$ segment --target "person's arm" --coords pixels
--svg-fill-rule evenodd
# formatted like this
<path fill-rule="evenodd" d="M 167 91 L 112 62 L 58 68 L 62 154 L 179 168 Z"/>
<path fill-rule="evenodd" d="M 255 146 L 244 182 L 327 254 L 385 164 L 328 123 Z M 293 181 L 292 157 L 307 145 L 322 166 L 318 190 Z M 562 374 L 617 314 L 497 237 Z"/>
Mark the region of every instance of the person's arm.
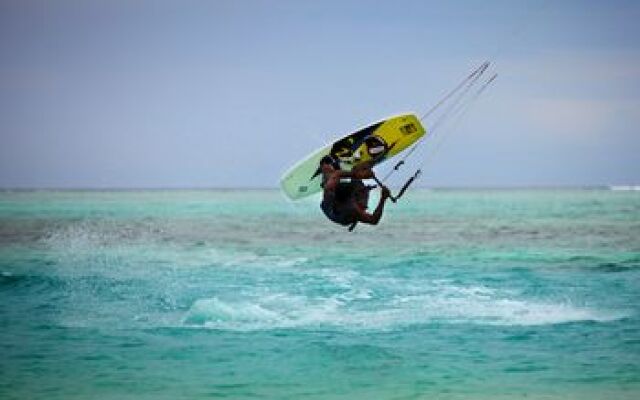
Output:
<path fill-rule="evenodd" d="M 376 208 L 372 214 L 367 213 L 363 208 L 356 204 L 356 208 L 359 222 L 375 225 L 379 222 L 382 216 L 386 200 L 390 197 L 390 193 L 389 189 L 382 185 L 382 191 L 380 199 Z"/>
<path fill-rule="evenodd" d="M 341 171 L 343 170 L 335 171 L 339 174 L 339 178 L 347 178 L 364 179 L 368 179 L 373 178 L 374 175 L 372 170 L 368 169 L 357 169 L 359 170 L 349 171 Z"/>
<path fill-rule="evenodd" d="M 334 191 L 336 186 L 340 179 L 340 170 L 335 170 L 329 165 L 324 164 L 321 168 L 322 168 L 322 173 L 326 176 L 326 180 L 324 184 L 324 191 Z"/>

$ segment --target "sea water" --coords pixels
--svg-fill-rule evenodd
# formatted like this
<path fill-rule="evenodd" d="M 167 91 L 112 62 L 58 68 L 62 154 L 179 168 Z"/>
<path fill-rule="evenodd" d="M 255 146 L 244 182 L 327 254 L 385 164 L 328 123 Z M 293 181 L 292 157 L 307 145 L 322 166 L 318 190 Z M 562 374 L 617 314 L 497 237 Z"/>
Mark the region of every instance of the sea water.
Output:
<path fill-rule="evenodd" d="M 397 204 L 388 204 L 380 226 L 359 226 L 351 233 L 323 218 L 316 198 L 292 204 L 274 190 L 204 191 L 41 191 L 0 193 L 0 399 L 519 399 L 640 399 L 640 192 L 599 190 L 412 190 Z"/>

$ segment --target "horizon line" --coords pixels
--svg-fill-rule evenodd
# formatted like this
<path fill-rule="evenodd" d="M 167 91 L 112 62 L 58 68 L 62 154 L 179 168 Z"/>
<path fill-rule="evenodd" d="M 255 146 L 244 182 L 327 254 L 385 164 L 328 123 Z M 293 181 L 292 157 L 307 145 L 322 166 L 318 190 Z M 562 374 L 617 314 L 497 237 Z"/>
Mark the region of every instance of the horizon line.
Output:
<path fill-rule="evenodd" d="M 70 192 L 77 191 L 97 192 L 102 191 L 117 191 L 121 192 L 134 191 L 238 191 L 242 190 L 253 191 L 271 191 L 280 190 L 280 188 L 272 186 L 268 187 L 246 186 L 239 186 L 235 187 L 227 186 L 191 186 L 171 186 L 163 187 L 159 186 L 141 187 L 120 187 L 116 186 L 110 187 L 93 187 L 85 186 L 71 187 L 38 186 L 34 187 L 0 187 L 0 192 L 24 192 L 47 191 L 66 191 Z M 578 189 L 585 190 L 640 190 L 640 185 L 608 185 L 604 184 L 582 185 L 576 184 L 574 185 L 510 185 L 464 186 L 460 185 L 442 186 L 418 186 L 413 189 L 420 190 L 564 190 L 574 190 Z"/>

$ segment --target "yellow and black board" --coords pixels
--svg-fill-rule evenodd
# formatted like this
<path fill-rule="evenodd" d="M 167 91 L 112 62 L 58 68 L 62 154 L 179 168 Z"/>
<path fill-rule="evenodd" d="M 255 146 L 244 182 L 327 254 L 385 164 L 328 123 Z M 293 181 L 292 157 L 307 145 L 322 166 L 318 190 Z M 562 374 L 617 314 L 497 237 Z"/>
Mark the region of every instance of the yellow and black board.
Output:
<path fill-rule="evenodd" d="M 318 172 L 319 162 L 324 156 L 329 155 L 340 162 L 341 169 L 348 170 L 364 162 L 372 161 L 376 165 L 397 155 L 410 146 L 427 133 L 425 129 L 414 113 L 399 115 L 377 122 L 345 136 L 322 148 L 317 150 L 294 165 L 281 179 L 281 187 L 284 193 L 292 200 L 300 199 L 321 191 L 321 184 L 322 176 Z"/>

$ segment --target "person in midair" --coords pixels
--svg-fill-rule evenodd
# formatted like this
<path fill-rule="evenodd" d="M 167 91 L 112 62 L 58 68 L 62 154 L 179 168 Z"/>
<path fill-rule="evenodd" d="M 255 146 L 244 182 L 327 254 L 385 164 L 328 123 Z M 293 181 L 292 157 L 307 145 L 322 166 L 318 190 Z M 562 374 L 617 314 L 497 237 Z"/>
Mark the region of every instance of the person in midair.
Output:
<path fill-rule="evenodd" d="M 370 187 L 366 186 L 361 180 L 366 179 L 376 179 L 371 167 L 371 163 L 364 163 L 355 167 L 350 171 L 341 170 L 339 162 L 330 154 L 321 159 L 319 168 L 322 174 L 323 199 L 320 206 L 327 218 L 336 223 L 345 226 L 354 225 L 359 222 L 375 225 L 379 222 L 382 216 L 386 200 L 392 197 L 387 186 L 381 185 L 381 197 L 373 213 L 367 212 Z M 346 178 L 350 179 L 344 182 Z"/>

